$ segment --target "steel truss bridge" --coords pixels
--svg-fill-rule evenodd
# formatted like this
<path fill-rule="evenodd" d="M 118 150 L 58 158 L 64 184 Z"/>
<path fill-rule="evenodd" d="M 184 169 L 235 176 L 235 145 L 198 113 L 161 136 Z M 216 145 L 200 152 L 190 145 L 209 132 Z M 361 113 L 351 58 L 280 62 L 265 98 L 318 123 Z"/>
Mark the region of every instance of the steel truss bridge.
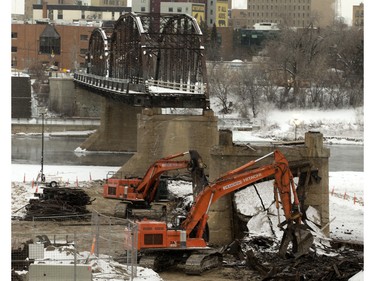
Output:
<path fill-rule="evenodd" d="M 86 71 L 78 71 L 74 73 L 74 82 L 81 87 L 87 87 L 91 91 L 108 98 L 135 106 L 150 107 L 200 108 L 209 109 L 209 101 L 205 55 L 202 43 L 202 33 L 195 19 L 189 15 L 179 14 L 143 14 L 127 13 L 120 16 L 118 20 L 110 27 L 104 27 L 93 29 L 89 42 L 89 48 L 86 57 Z"/>

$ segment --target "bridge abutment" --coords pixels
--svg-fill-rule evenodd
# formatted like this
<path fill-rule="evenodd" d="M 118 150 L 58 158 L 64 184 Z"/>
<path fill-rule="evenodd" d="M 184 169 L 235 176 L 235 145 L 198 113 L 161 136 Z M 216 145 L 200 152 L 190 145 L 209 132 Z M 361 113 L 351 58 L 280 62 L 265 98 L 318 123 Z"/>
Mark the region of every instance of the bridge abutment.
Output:
<path fill-rule="evenodd" d="M 100 107 L 101 103 L 104 98 L 98 95 L 94 95 L 89 91 L 83 88 L 75 87 L 74 82 L 72 77 L 68 76 L 60 76 L 56 77 L 49 77 L 49 84 L 50 88 L 49 93 L 49 109 L 65 116 L 72 117 L 99 117 L 100 113 Z"/>
<path fill-rule="evenodd" d="M 102 102 L 101 117 L 101 124 L 97 131 L 93 134 L 84 142 L 79 146 L 83 149 L 90 151 L 108 151 L 131 152 L 137 151 L 137 114 L 143 110 L 139 107 L 130 106 L 126 104 L 117 102 L 110 99 L 103 98 Z"/>
<path fill-rule="evenodd" d="M 318 170 L 318 177 L 310 181 L 308 186 L 305 187 L 304 202 L 305 207 L 310 205 L 320 212 L 321 226 L 326 225 L 329 221 L 329 180 L 328 176 L 329 168 L 328 162 L 330 154 L 330 150 L 323 146 L 323 137 L 321 133 L 313 133 L 309 132 L 305 134 L 305 143 L 301 145 L 285 146 L 271 146 L 250 146 L 252 147 L 232 145 L 232 131 L 220 131 L 219 144 L 211 148 L 210 153 L 210 180 L 214 180 L 226 172 L 267 154 L 277 149 L 281 151 L 285 156 L 290 164 L 305 162 L 310 164 L 310 170 Z M 233 198 L 234 194 L 228 194 L 213 204 L 210 209 L 208 222 L 210 229 L 210 242 L 219 245 L 224 245 L 232 242 L 235 238 L 235 233 L 238 226 L 238 221 L 234 215 Z M 271 164 L 274 157 L 269 157 L 252 166 L 256 167 Z M 324 229 L 325 234 L 329 235 L 329 227 Z M 282 219 L 284 217 L 281 210 Z"/>

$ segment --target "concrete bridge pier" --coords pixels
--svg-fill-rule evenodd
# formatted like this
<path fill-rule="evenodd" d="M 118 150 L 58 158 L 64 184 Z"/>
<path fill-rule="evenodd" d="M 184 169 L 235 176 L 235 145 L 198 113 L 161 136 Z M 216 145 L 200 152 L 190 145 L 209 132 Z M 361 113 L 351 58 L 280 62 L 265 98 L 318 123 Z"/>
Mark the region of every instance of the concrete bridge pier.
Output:
<path fill-rule="evenodd" d="M 81 148 L 90 151 L 106 151 L 133 152 L 137 151 L 137 114 L 141 112 L 143 108 L 131 106 L 124 103 L 116 102 L 110 99 L 102 98 L 101 120 L 101 124 L 98 130 L 80 145 Z"/>
<path fill-rule="evenodd" d="M 192 149 L 198 151 L 206 165 L 209 166 L 209 153 L 210 147 L 218 144 L 218 131 L 217 127 L 218 119 L 212 110 L 205 110 L 202 115 L 178 115 L 158 114 L 153 110 L 145 108 L 138 116 L 137 122 L 133 122 L 137 125 L 137 153 L 126 163 L 121 168 L 117 173 L 118 176 L 143 176 L 145 172 L 152 163 L 159 159 L 169 155 L 184 152 Z M 208 166 L 206 170 L 208 173 Z"/>

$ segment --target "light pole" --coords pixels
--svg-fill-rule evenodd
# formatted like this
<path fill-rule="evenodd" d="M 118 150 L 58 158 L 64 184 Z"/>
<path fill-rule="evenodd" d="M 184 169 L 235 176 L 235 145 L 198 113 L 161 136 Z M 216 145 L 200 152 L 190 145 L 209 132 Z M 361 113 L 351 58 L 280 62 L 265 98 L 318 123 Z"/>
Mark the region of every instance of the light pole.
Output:
<path fill-rule="evenodd" d="M 300 121 L 298 118 L 294 118 L 293 121 L 293 123 L 295 127 L 295 142 L 297 139 L 297 130 L 298 124 L 299 126 L 301 122 Z"/>
<path fill-rule="evenodd" d="M 44 158 L 44 113 L 41 113 L 42 119 L 42 143 L 41 160 L 41 171 L 40 169 L 41 182 L 45 182 L 45 178 L 43 170 Z"/>

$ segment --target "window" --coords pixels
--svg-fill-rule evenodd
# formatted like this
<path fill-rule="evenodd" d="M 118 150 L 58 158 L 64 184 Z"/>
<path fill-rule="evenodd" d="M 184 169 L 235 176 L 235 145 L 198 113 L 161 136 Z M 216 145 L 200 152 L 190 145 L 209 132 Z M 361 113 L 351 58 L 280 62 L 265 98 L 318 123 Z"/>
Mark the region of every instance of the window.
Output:
<path fill-rule="evenodd" d="M 145 12 L 146 10 L 146 8 L 145 7 L 141 7 L 141 12 Z"/>
<path fill-rule="evenodd" d="M 12 53 L 17 52 L 17 47 L 13 46 L 11 48 Z"/>
<path fill-rule="evenodd" d="M 12 32 L 11 34 L 11 38 L 14 39 L 18 37 L 18 36 L 17 32 Z"/>
<path fill-rule="evenodd" d="M 182 8 L 180 7 L 178 7 L 177 10 L 178 13 L 182 13 Z"/>
<path fill-rule="evenodd" d="M 85 19 L 85 11 L 81 10 L 81 19 Z"/>
<path fill-rule="evenodd" d="M 59 19 L 63 19 L 63 10 L 58 10 L 58 13 L 57 18 Z"/>
<path fill-rule="evenodd" d="M 39 38 L 39 53 L 42 54 L 51 54 L 49 55 L 56 54 L 60 54 L 60 36 L 52 25 L 46 25 L 46 26 Z"/>
<path fill-rule="evenodd" d="M 53 10 L 49 10 L 48 13 L 48 18 L 51 20 L 55 19 L 53 17 Z"/>
<path fill-rule="evenodd" d="M 88 35 L 81 34 L 80 36 L 80 40 L 85 41 L 89 40 L 88 39 Z"/>
<path fill-rule="evenodd" d="M 171 7 L 169 7 L 168 10 L 169 12 L 173 12 L 173 8 Z"/>

